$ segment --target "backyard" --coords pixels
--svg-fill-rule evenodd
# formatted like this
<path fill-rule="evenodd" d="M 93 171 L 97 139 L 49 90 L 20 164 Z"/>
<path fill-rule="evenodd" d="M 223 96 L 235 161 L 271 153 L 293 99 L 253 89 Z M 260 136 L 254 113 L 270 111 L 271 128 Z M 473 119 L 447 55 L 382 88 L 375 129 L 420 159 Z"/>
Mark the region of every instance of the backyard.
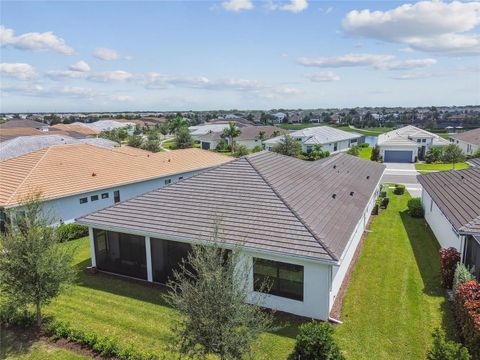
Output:
<path fill-rule="evenodd" d="M 405 211 L 409 195 L 398 196 L 390 194 L 390 206 L 374 219 L 355 271 L 343 305 L 342 325 L 336 326 L 336 337 L 347 359 L 419 359 L 423 357 L 431 341 L 431 333 L 434 327 L 442 325 L 451 333 L 451 313 L 441 290 L 438 260 L 438 245 L 423 219 L 412 219 Z M 124 344 L 132 343 L 138 348 L 159 353 L 165 351 L 173 339 L 170 326 L 178 314 L 163 301 L 161 289 L 103 274 L 89 275 L 83 271 L 89 264 L 89 253 L 88 240 L 83 238 L 64 244 L 76 248 L 76 262 L 79 272 L 77 283 L 45 309 L 46 314 L 68 322 L 76 328 L 116 337 Z M 255 345 L 253 357 L 257 359 L 286 359 L 293 348 L 298 325 L 302 320 L 292 316 L 280 315 L 276 318 L 281 329 L 275 332 L 263 334 Z M 19 345 L 20 340 L 4 332 L 1 341 L 3 354 L 13 359 L 81 359 L 76 354 L 57 348 L 46 342 L 35 341 L 32 347 Z"/>

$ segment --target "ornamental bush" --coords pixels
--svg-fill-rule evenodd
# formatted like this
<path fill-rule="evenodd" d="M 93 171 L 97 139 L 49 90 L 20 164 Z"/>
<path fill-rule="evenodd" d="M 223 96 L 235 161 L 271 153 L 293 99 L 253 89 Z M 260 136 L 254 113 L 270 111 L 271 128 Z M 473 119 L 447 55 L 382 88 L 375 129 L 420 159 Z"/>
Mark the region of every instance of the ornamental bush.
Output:
<path fill-rule="evenodd" d="M 452 290 L 453 288 L 454 293 L 456 293 L 456 288 L 461 284 L 475 279 L 471 272 L 469 270 L 464 264 L 459 262 L 456 267 L 454 274 L 453 283 Z"/>
<path fill-rule="evenodd" d="M 424 215 L 424 210 L 422 204 L 421 198 L 419 197 L 414 197 L 416 198 L 411 198 L 408 202 L 407 207 L 408 205 L 408 211 L 411 216 L 417 218 L 422 218 Z"/>
<path fill-rule="evenodd" d="M 456 289 L 455 298 L 455 312 L 457 323 L 461 337 L 464 343 L 469 350 L 473 360 L 480 360 L 480 285 L 475 279 L 458 285 Z"/>
<path fill-rule="evenodd" d="M 311 321 L 310 323 L 302 324 L 299 328 L 299 333 L 296 338 L 296 342 L 294 351 L 289 358 L 291 360 L 304 360 L 308 359 L 343 360 L 344 358 L 338 346 L 333 339 L 334 328 L 328 323 Z"/>
<path fill-rule="evenodd" d="M 395 187 L 393 192 L 395 193 L 393 194 L 399 195 L 403 195 L 405 192 L 405 186 L 401 184 L 395 184 Z"/>
<path fill-rule="evenodd" d="M 61 242 L 69 241 L 72 240 L 80 238 L 88 235 L 88 227 L 79 224 L 73 223 L 69 223 L 71 224 L 63 224 L 57 227 L 57 235 L 58 235 Z"/>
<path fill-rule="evenodd" d="M 432 335 L 434 339 L 432 345 L 427 354 L 427 360 L 469 360 L 470 356 L 468 350 L 461 344 L 457 343 L 453 341 L 446 341 L 445 336 L 444 330 L 438 328 L 434 330 Z"/>
<path fill-rule="evenodd" d="M 382 208 L 386 209 L 388 206 L 389 202 L 389 198 L 387 197 L 383 198 L 382 197 L 381 206 Z"/>
<path fill-rule="evenodd" d="M 359 142 L 358 147 L 363 148 L 368 148 L 369 146 L 369 144 L 365 142 L 361 143 L 360 144 Z"/>
<path fill-rule="evenodd" d="M 442 248 L 440 251 L 440 264 L 442 279 L 442 284 L 445 288 L 450 289 L 452 288 L 454 274 L 456 267 L 460 260 L 460 254 L 455 248 L 451 247 L 447 249 Z"/>
<path fill-rule="evenodd" d="M 249 152 L 247 147 L 244 145 L 238 145 L 236 148 L 234 155 L 236 157 L 240 157 L 248 155 Z"/>

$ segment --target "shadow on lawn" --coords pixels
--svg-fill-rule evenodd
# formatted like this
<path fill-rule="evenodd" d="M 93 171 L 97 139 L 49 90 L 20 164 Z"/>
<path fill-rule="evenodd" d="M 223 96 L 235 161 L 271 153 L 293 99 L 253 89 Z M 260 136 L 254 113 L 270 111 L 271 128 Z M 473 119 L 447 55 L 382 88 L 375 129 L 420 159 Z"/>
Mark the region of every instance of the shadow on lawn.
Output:
<path fill-rule="evenodd" d="M 39 335 L 33 330 L 26 330 L 22 328 L 7 329 L 0 326 L 0 359 L 4 359 L 8 356 L 17 357 L 28 354 L 30 351 L 30 349 L 37 339 Z"/>
<path fill-rule="evenodd" d="M 441 304 L 442 320 L 442 326 L 449 338 L 453 339 L 457 338 L 453 315 L 452 306 L 445 296 L 445 291 L 441 285 L 440 263 L 439 254 L 440 247 L 432 231 L 424 219 L 413 218 L 409 215 L 407 210 L 400 213 L 401 218 L 412 248 L 424 285 L 424 293 L 430 296 L 444 298 Z"/>

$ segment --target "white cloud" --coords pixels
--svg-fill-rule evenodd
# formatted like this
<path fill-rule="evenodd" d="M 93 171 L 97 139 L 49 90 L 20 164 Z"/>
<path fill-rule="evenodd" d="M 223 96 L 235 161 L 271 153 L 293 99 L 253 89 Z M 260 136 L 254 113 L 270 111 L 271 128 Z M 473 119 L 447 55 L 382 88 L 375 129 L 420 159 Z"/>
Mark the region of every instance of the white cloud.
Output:
<path fill-rule="evenodd" d="M 11 77 L 23 80 L 35 78 L 36 74 L 32 66 L 28 64 L 24 63 L 0 63 L 0 72 L 1 76 Z"/>
<path fill-rule="evenodd" d="M 295 95 L 300 94 L 303 92 L 300 89 L 292 87 L 281 87 L 275 89 L 275 92 L 279 94 L 290 95 Z"/>
<path fill-rule="evenodd" d="M 14 31 L 0 24 L 0 46 L 11 46 L 18 49 L 25 50 L 29 50 L 38 52 L 43 51 L 51 51 L 66 55 L 74 55 L 74 50 L 66 44 L 65 40 L 57 36 L 52 32 L 43 32 L 45 33 L 33 32 L 27 33 L 17 36 L 14 35 Z"/>
<path fill-rule="evenodd" d="M 386 41 L 405 44 L 416 50 L 456 55 L 471 55 L 480 53 L 480 34 L 472 32 L 480 23 L 480 2 L 463 2 L 455 1 L 447 3 L 440 1 L 421 1 L 414 4 L 405 4 L 388 11 L 353 10 L 348 13 L 342 22 L 343 29 L 349 34 Z"/>
<path fill-rule="evenodd" d="M 398 51 L 406 53 L 411 53 L 415 51 L 412 48 L 408 47 L 403 47 L 405 48 L 400 48 Z"/>
<path fill-rule="evenodd" d="M 46 76 L 54 80 L 58 80 L 64 78 L 73 78 L 78 79 L 87 77 L 86 76 L 86 74 L 78 71 L 68 70 L 52 70 L 46 72 Z"/>
<path fill-rule="evenodd" d="M 250 10 L 254 8 L 253 2 L 250 0 L 228 0 L 230 1 L 225 1 L 221 4 L 223 9 L 229 11 L 235 12 L 239 12 L 243 10 Z"/>
<path fill-rule="evenodd" d="M 116 50 L 107 48 L 96 48 L 93 52 L 93 56 L 97 58 L 105 61 L 116 60 L 120 58 L 120 55 Z"/>
<path fill-rule="evenodd" d="M 435 75 L 432 73 L 427 73 L 424 72 L 420 73 L 408 73 L 395 76 L 392 77 L 392 79 L 399 80 L 413 80 L 427 78 L 432 77 Z"/>
<path fill-rule="evenodd" d="M 108 71 L 89 74 L 87 78 L 91 80 L 102 82 L 118 81 L 122 81 L 129 80 L 133 78 L 133 74 L 130 73 L 122 70 L 118 70 L 114 71 Z"/>
<path fill-rule="evenodd" d="M 308 7 L 308 1 L 306 0 L 290 0 L 290 3 L 280 6 L 279 9 L 284 11 L 288 11 L 294 13 L 298 13 L 303 11 L 307 9 Z"/>
<path fill-rule="evenodd" d="M 332 57 L 308 58 L 303 57 L 296 60 L 298 63 L 305 66 L 326 68 L 369 66 L 377 69 L 388 70 L 401 70 L 417 68 L 422 68 L 433 65 L 437 63 L 436 59 L 430 58 L 418 59 L 398 60 L 395 56 L 386 54 L 349 54 Z"/>
<path fill-rule="evenodd" d="M 389 62 L 395 59 L 394 55 L 376 54 L 347 54 L 345 55 L 331 57 L 309 58 L 303 57 L 298 59 L 297 62 L 302 65 L 306 66 L 319 67 L 341 67 L 364 66 L 375 66 L 378 64 Z"/>
<path fill-rule="evenodd" d="M 329 71 L 325 72 L 322 72 L 309 74 L 305 75 L 305 76 L 313 82 L 328 82 L 337 81 L 341 80 L 340 76 L 333 72 Z"/>
<path fill-rule="evenodd" d="M 89 64 L 82 60 L 81 60 L 77 62 L 71 65 L 70 65 L 69 69 L 73 71 L 82 72 L 89 72 L 91 69 L 89 65 Z"/>

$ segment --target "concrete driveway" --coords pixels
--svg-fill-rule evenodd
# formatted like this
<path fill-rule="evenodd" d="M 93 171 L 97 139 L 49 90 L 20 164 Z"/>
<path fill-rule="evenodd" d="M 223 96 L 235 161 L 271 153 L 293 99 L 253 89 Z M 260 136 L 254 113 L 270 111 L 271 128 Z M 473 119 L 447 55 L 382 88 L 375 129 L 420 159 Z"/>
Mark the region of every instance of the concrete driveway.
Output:
<path fill-rule="evenodd" d="M 387 167 L 382 178 L 382 182 L 388 182 L 397 183 L 405 185 L 412 197 L 417 197 L 421 196 L 422 187 L 418 182 L 416 177 L 419 173 L 415 169 L 415 164 L 407 163 L 383 163 Z"/>

